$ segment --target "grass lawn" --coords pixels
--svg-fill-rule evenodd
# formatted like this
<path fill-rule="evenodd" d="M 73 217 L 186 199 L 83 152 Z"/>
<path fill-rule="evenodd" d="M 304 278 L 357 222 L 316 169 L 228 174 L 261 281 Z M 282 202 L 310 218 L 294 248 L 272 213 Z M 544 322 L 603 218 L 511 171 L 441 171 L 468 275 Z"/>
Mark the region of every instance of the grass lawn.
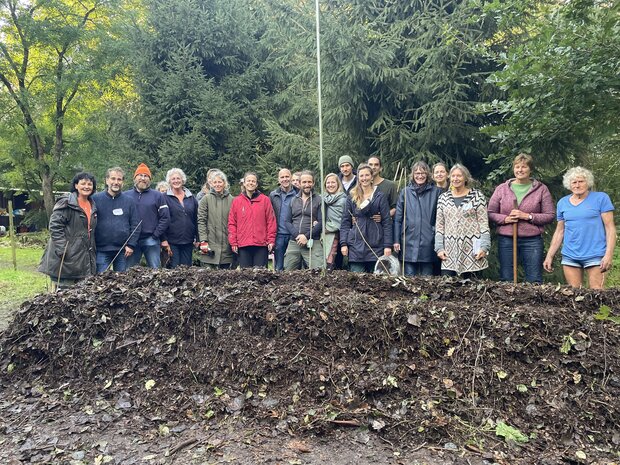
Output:
<path fill-rule="evenodd" d="M 22 302 L 40 293 L 46 292 L 46 285 L 47 277 L 36 270 L 43 252 L 41 247 L 19 247 L 16 251 L 17 270 L 13 269 L 12 252 L 9 242 L 4 240 L 0 244 L 0 330 L 5 328 L 12 313 L 20 306 Z"/>

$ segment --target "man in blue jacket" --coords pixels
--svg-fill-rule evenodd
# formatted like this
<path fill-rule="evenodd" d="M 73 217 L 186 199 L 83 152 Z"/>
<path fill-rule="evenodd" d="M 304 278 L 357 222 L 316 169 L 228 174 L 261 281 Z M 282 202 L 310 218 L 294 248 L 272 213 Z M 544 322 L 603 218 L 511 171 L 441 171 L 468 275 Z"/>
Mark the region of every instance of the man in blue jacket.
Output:
<path fill-rule="evenodd" d="M 278 173 L 278 179 L 279 187 L 273 191 L 269 195 L 276 218 L 277 226 L 277 233 L 274 251 L 275 265 L 275 271 L 282 271 L 284 268 L 284 256 L 289 243 L 290 235 L 285 223 L 286 214 L 290 207 L 291 200 L 297 195 L 297 191 L 292 184 L 292 176 L 290 170 L 286 168 L 281 168 Z"/>
<path fill-rule="evenodd" d="M 124 180 L 124 172 L 119 166 L 107 170 L 105 179 L 107 190 L 93 195 L 92 199 L 97 206 L 98 220 L 95 232 L 96 250 L 96 270 L 98 274 L 107 270 L 112 263 L 114 271 L 127 271 L 127 258 L 131 256 L 136 248 L 140 234 L 140 221 L 134 200 L 121 192 Z"/>
<path fill-rule="evenodd" d="M 161 265 L 160 254 L 161 246 L 169 248 L 167 242 L 161 239 L 166 233 L 170 220 L 169 210 L 163 194 L 156 190 L 150 189 L 152 175 L 147 165 L 143 163 L 138 166 L 134 174 L 134 189 L 124 192 L 135 201 L 139 217 L 141 221 L 141 231 L 136 250 L 128 259 L 128 266 L 132 267 L 140 263 L 143 254 L 148 266 L 152 268 L 157 268 Z"/>

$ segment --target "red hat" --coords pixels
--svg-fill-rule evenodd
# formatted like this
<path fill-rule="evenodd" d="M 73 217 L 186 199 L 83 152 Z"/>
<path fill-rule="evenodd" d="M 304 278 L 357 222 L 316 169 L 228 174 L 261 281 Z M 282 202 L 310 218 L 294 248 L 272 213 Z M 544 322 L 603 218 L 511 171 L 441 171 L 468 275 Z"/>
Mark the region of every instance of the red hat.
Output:
<path fill-rule="evenodd" d="M 150 170 L 146 164 L 142 163 L 141 163 L 136 170 L 134 174 L 134 179 L 137 175 L 141 174 L 145 174 L 149 176 L 149 178 L 152 178 L 152 175 Z"/>

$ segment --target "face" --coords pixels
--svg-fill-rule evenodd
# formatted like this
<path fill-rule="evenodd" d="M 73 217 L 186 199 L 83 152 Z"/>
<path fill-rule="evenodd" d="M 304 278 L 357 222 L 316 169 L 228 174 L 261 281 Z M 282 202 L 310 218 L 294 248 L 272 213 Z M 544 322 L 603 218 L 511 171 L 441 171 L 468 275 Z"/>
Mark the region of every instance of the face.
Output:
<path fill-rule="evenodd" d="M 375 157 L 372 157 L 368 159 L 368 163 L 367 163 L 370 167 L 372 171 L 372 175 L 375 176 L 379 175 L 381 171 L 381 165 L 379 159 Z"/>
<path fill-rule="evenodd" d="M 447 177 L 447 173 L 446 169 L 443 165 L 439 165 L 437 166 L 436 166 L 433 172 L 433 179 L 438 183 L 442 183 L 446 181 Z"/>
<path fill-rule="evenodd" d="M 295 173 L 292 177 L 292 178 L 291 182 L 294 187 L 298 189 L 300 188 L 300 175 L 296 174 Z"/>
<path fill-rule="evenodd" d="M 325 188 L 328 194 L 334 194 L 337 192 L 338 188 L 338 184 L 336 179 L 335 176 L 331 176 L 326 179 L 325 184 Z"/>
<path fill-rule="evenodd" d="M 420 169 L 416 169 L 413 174 L 412 177 L 414 182 L 419 185 L 422 185 L 426 183 L 428 176 L 426 172 Z"/>
<path fill-rule="evenodd" d="M 587 180 L 583 177 L 580 176 L 578 177 L 573 178 L 570 184 L 570 189 L 574 195 L 581 195 L 585 194 L 588 190 Z"/>
<path fill-rule="evenodd" d="M 110 194 L 114 196 L 121 192 L 123 185 L 124 178 L 122 173 L 116 171 L 112 171 L 106 179 L 107 190 Z"/>
<path fill-rule="evenodd" d="M 516 179 L 520 181 L 521 180 L 525 180 L 529 179 L 531 172 L 531 170 L 529 166 L 525 163 L 518 163 L 514 165 L 513 171 Z"/>
<path fill-rule="evenodd" d="M 243 184 L 245 189 L 248 194 L 251 194 L 255 192 L 257 188 L 257 177 L 253 175 L 248 175 L 244 177 L 244 182 Z"/>
<path fill-rule="evenodd" d="M 218 193 L 222 193 L 223 192 L 225 187 L 225 183 L 223 179 L 218 176 L 212 178 L 210 184 L 213 189 Z"/>
<path fill-rule="evenodd" d="M 151 183 L 151 179 L 148 175 L 144 174 L 139 174 L 134 177 L 134 185 L 138 191 L 143 191 L 149 188 L 149 187 Z"/>
<path fill-rule="evenodd" d="M 453 188 L 460 188 L 465 186 L 465 177 L 463 173 L 460 169 L 457 169 L 453 170 L 450 176 L 450 182 Z"/>
<path fill-rule="evenodd" d="M 367 187 L 372 185 L 372 181 L 373 177 L 371 169 L 365 168 L 358 171 L 358 183 L 363 187 Z"/>
<path fill-rule="evenodd" d="M 313 176 L 309 175 L 302 175 L 300 179 L 300 188 L 303 194 L 307 195 L 311 195 L 312 189 L 314 185 L 314 181 Z"/>
<path fill-rule="evenodd" d="M 286 191 L 291 185 L 291 172 L 287 169 L 283 169 L 279 171 L 278 176 L 278 182 L 281 188 L 285 189 Z"/>
<path fill-rule="evenodd" d="M 86 197 L 90 196 L 93 192 L 93 184 L 91 180 L 87 179 L 80 179 L 74 186 L 76 189 L 79 196 Z"/>
<path fill-rule="evenodd" d="M 179 173 L 175 173 L 170 176 L 170 177 L 168 181 L 170 185 L 173 189 L 181 189 L 183 186 L 183 180 L 180 174 Z"/>
<path fill-rule="evenodd" d="M 341 174 L 345 177 L 347 177 L 351 175 L 353 170 L 353 166 L 349 163 L 343 163 L 343 164 L 339 166 Z"/>
<path fill-rule="evenodd" d="M 163 185 L 158 188 L 159 192 L 163 193 L 167 193 L 167 187 L 164 185 Z"/>

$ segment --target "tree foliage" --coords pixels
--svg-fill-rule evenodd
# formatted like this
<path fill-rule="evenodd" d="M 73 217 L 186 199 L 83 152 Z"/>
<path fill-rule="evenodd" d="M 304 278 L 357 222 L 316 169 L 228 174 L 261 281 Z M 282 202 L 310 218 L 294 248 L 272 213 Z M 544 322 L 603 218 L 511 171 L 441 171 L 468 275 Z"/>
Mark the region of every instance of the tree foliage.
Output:
<path fill-rule="evenodd" d="M 112 24 L 115 2 L 58 0 L 35 2 L 16 0 L 1 0 L 0 5 L 0 82 L 3 88 L 0 97 L 6 109 L 1 122 L 3 134 L 12 134 L 11 140 L 4 144 L 3 163 L 12 169 L 8 176 L 10 183 L 32 188 L 42 188 L 46 211 L 50 214 L 54 203 L 53 194 L 54 181 L 79 160 L 86 158 L 76 147 L 81 134 L 77 133 L 89 111 L 97 108 L 109 81 L 119 71 L 115 66 L 114 30 Z"/>
<path fill-rule="evenodd" d="M 488 9 L 499 17 L 503 29 L 520 32 L 510 37 L 504 53 L 496 56 L 503 66 L 502 70 L 493 74 L 489 80 L 505 92 L 505 98 L 495 100 L 484 109 L 498 116 L 498 123 L 486 129 L 498 145 L 489 161 L 497 163 L 501 172 L 515 152 L 526 151 L 541 155 L 538 159 L 550 175 L 558 174 L 568 166 L 584 162 L 596 166 L 604 159 L 603 165 L 609 165 L 609 161 L 618 160 L 618 140 L 620 105 L 620 4 L 595 0 L 580 0 L 560 3 L 555 2 L 531 3 L 526 6 L 536 13 L 523 22 L 523 17 L 514 12 L 524 8 L 523 2 L 493 5 Z"/>

